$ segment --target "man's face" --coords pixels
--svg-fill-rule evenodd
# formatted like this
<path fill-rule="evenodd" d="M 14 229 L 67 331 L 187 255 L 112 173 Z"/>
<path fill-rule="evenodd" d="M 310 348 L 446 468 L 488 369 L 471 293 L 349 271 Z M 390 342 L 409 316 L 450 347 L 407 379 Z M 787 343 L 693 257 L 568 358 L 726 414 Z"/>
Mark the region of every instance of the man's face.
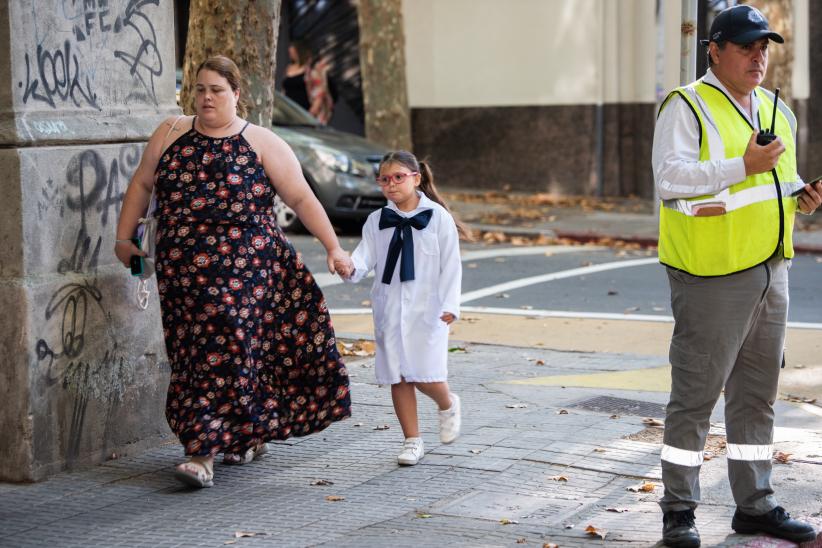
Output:
<path fill-rule="evenodd" d="M 721 81 L 736 91 L 748 94 L 763 81 L 766 73 L 768 62 L 768 54 L 769 38 L 763 38 L 749 44 L 737 44 L 729 42 L 722 49 L 714 42 L 709 43 L 714 64 L 712 70 Z"/>

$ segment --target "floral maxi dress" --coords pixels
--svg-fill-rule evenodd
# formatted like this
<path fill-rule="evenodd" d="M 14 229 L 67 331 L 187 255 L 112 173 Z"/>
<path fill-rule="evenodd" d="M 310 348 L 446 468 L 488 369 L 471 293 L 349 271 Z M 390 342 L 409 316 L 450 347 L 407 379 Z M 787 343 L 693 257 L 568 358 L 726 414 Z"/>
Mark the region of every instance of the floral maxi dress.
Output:
<path fill-rule="evenodd" d="M 275 191 L 255 153 L 241 133 L 227 138 L 211 138 L 191 128 L 163 153 L 157 171 L 158 223 L 156 265 L 165 341 L 171 372 L 166 409 L 167 421 L 189 455 L 239 454 L 265 441 L 309 434 L 351 415 L 347 372 L 337 350 L 335 336 L 324 297 L 308 269 L 274 221 L 272 206 Z"/>

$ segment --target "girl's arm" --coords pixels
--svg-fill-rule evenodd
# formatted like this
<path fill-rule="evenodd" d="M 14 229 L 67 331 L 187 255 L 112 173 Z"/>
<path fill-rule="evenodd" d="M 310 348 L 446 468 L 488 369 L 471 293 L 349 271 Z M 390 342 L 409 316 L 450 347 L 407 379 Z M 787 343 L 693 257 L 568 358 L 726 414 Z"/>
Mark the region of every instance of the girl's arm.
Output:
<path fill-rule="evenodd" d="M 376 250 L 376 243 L 375 222 L 376 216 L 370 214 L 363 228 L 362 235 L 362 239 L 352 254 L 351 258 L 354 266 L 354 270 L 349 278 L 344 278 L 346 282 L 356 283 L 363 279 L 369 272 L 375 268 L 377 255 Z"/>
<path fill-rule="evenodd" d="M 451 215 L 442 210 L 438 225 L 438 235 L 440 251 L 440 265 L 439 296 L 444 312 L 452 314 L 458 320 L 460 313 L 461 279 L 462 270 L 457 227 Z"/>

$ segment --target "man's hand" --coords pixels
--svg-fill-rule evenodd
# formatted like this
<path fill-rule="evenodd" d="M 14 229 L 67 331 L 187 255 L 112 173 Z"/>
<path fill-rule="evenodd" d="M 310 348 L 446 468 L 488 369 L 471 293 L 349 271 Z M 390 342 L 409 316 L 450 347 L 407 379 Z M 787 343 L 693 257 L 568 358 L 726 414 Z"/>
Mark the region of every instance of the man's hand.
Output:
<path fill-rule="evenodd" d="M 454 322 L 455 318 L 453 314 L 448 312 L 444 312 L 440 318 L 442 321 L 449 325 Z"/>
<path fill-rule="evenodd" d="M 802 213 L 809 214 L 813 213 L 818 208 L 822 205 L 822 181 L 816 181 L 816 182 L 806 185 L 803 192 L 798 198 L 798 205 L 799 209 Z"/>
<path fill-rule="evenodd" d="M 780 156 L 785 150 L 784 145 L 779 137 L 767 145 L 761 146 L 756 143 L 757 133 L 755 130 L 750 139 L 743 157 L 747 177 L 748 176 L 771 171 L 777 164 Z"/>

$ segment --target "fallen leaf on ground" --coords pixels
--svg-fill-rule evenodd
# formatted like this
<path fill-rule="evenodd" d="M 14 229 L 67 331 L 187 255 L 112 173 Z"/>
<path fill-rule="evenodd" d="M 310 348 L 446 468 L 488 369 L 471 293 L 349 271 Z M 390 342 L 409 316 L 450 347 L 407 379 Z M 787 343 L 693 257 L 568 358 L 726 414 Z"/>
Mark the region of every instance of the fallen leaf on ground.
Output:
<path fill-rule="evenodd" d="M 495 294 L 496 299 L 497 298 L 501 298 L 505 299 L 510 298 L 510 295 L 506 293 Z"/>
<path fill-rule="evenodd" d="M 521 304 L 520 309 L 528 310 L 532 310 L 533 308 L 533 306 L 531 305 L 522 305 Z"/>
<path fill-rule="evenodd" d="M 788 464 L 792 457 L 792 453 L 789 453 L 780 451 L 776 451 L 773 455 L 773 460 L 778 463 L 783 464 Z"/>
<path fill-rule="evenodd" d="M 599 529 L 591 525 L 588 525 L 585 530 L 586 533 L 592 536 L 598 536 L 604 540 L 608 531 Z"/>
<path fill-rule="evenodd" d="M 354 423 L 353 426 L 356 427 L 360 427 L 364 425 L 364 423 L 358 422 L 359 423 Z"/>
<path fill-rule="evenodd" d="M 431 518 L 432 516 L 431 514 L 423 513 L 418 513 L 417 512 L 416 517 L 420 519 L 424 519 Z"/>
<path fill-rule="evenodd" d="M 613 507 L 615 508 L 608 508 L 605 510 L 609 512 L 622 513 L 627 512 L 630 510 L 627 508 L 617 508 Z"/>
<path fill-rule="evenodd" d="M 465 266 L 468 268 L 473 269 L 478 267 L 478 264 L 476 263 L 469 263 Z"/>
<path fill-rule="evenodd" d="M 596 448 L 595 447 L 594 452 L 601 453 L 607 452 L 606 451 L 606 450 L 602 448 Z"/>
<path fill-rule="evenodd" d="M 607 293 L 607 295 L 612 296 L 618 295 L 618 291 L 614 290 L 609 290 Z"/>
<path fill-rule="evenodd" d="M 228 540 L 230 541 L 226 541 L 222 544 L 227 545 L 231 545 L 236 544 L 237 541 L 235 540 Z"/>
<path fill-rule="evenodd" d="M 473 454 L 477 454 L 481 453 L 481 450 L 477 449 L 470 449 L 469 452 Z"/>
<path fill-rule="evenodd" d="M 554 543 L 544 543 L 542 547 L 543 548 L 559 548 L 559 545 Z"/>
<path fill-rule="evenodd" d="M 518 538 L 516 541 L 517 544 L 526 544 L 527 542 L 528 541 L 524 538 Z"/>
<path fill-rule="evenodd" d="M 517 409 L 522 408 L 527 408 L 528 406 L 527 404 L 521 403 L 516 403 L 512 404 L 507 404 L 506 407 L 507 408 Z"/>
<path fill-rule="evenodd" d="M 362 301 L 361 302 L 361 306 L 369 306 L 371 305 L 371 301 L 369 300 L 364 300 Z"/>
<path fill-rule="evenodd" d="M 619 415 L 615 414 L 608 417 L 611 419 L 618 419 L 619 417 Z"/>
<path fill-rule="evenodd" d="M 390 427 L 389 425 L 385 424 L 381 425 L 379 425 L 373 428 L 373 430 L 380 431 L 384 430 L 388 430 Z"/>
<path fill-rule="evenodd" d="M 628 487 L 627 490 L 633 492 L 653 492 L 656 487 L 656 483 L 653 482 L 643 481 L 643 483 L 633 486 Z"/>
<path fill-rule="evenodd" d="M 568 478 L 565 476 L 560 475 L 556 475 L 549 478 L 550 479 L 555 481 L 566 482 L 568 481 Z"/>
<path fill-rule="evenodd" d="M 709 451 L 705 451 L 703 454 L 703 461 L 709 461 L 713 459 L 713 454 Z"/>
<path fill-rule="evenodd" d="M 624 313 L 628 313 L 635 312 L 640 310 L 640 307 L 633 306 L 635 307 L 629 307 L 624 310 Z"/>
<path fill-rule="evenodd" d="M 449 353 L 462 352 L 467 352 L 467 351 L 464 347 L 460 347 L 458 346 L 456 347 L 450 347 L 448 350 Z"/>
<path fill-rule="evenodd" d="M 815 398 L 810 398 L 796 395 L 786 394 L 784 400 L 798 403 L 802 403 L 813 404 L 818 400 Z M 793 366 L 800 369 L 805 367 L 800 365 Z"/>
<path fill-rule="evenodd" d="M 569 414 L 567 410 L 563 409 L 559 409 L 561 410 L 557 411 L 557 414 L 563 415 L 564 414 Z"/>
<path fill-rule="evenodd" d="M 373 341 L 359 340 L 352 343 L 346 343 L 342 341 L 337 341 L 337 347 L 340 354 L 344 356 L 354 356 L 363 357 L 375 355 L 376 345 Z"/>
<path fill-rule="evenodd" d="M 263 536 L 267 534 L 265 533 L 239 531 L 236 531 L 234 534 L 235 539 L 242 538 L 250 537 Z"/>
<path fill-rule="evenodd" d="M 312 482 L 311 485 L 316 486 L 327 486 L 335 484 L 333 483 L 335 482 L 325 479 L 317 479 Z"/>
<path fill-rule="evenodd" d="M 499 523 L 503 525 L 518 524 L 519 522 L 515 520 L 511 520 L 507 518 L 503 518 L 501 519 L 500 519 Z"/>
<path fill-rule="evenodd" d="M 644 418 L 642 421 L 645 425 L 653 427 L 664 427 L 664 421 L 658 420 L 660 419 L 650 418 Z"/>
<path fill-rule="evenodd" d="M 332 502 L 344 501 L 346 497 L 333 495 L 329 495 L 325 497 L 326 502 L 327 501 Z"/>

